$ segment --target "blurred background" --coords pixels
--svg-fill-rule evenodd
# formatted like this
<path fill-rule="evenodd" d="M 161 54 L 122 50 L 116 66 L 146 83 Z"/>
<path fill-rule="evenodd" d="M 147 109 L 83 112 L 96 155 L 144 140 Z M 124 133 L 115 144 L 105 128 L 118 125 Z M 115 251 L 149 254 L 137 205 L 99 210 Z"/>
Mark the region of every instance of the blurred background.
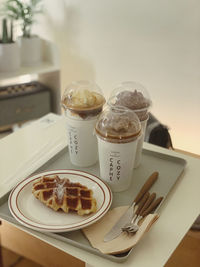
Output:
<path fill-rule="evenodd" d="M 38 16 L 37 21 L 33 26 L 33 32 L 42 38 L 53 42 L 57 46 L 60 56 L 61 78 L 61 90 L 63 91 L 67 84 L 74 80 L 86 79 L 95 80 L 102 89 L 107 98 L 115 86 L 121 82 L 131 80 L 142 83 L 149 90 L 153 103 L 151 111 L 158 120 L 169 127 L 171 137 L 175 148 L 185 150 L 193 153 L 200 154 L 200 144 L 199 140 L 200 128 L 200 104 L 200 77 L 199 73 L 200 67 L 200 18 L 199 14 L 200 4 L 199 0 L 183 0 L 165 1 L 155 0 L 151 1 L 145 0 L 103 0 L 99 1 L 89 0 L 43 0 L 44 10 L 42 15 Z"/>
<path fill-rule="evenodd" d="M 200 132 L 200 92 L 199 88 L 200 82 L 200 18 L 199 14 L 200 4 L 199 0 L 183 0 L 165 1 L 155 0 L 151 1 L 143 0 L 103 0 L 99 1 L 89 0 L 44 0 L 45 12 L 34 27 L 35 32 L 42 37 L 55 42 L 60 51 L 61 69 L 61 85 L 63 90 L 67 84 L 73 80 L 82 79 L 91 79 L 97 82 L 107 97 L 112 89 L 121 81 L 132 80 L 140 82 L 146 86 L 150 93 L 153 103 L 151 111 L 160 121 L 169 127 L 174 147 L 199 154 L 200 150 L 199 136 Z"/>

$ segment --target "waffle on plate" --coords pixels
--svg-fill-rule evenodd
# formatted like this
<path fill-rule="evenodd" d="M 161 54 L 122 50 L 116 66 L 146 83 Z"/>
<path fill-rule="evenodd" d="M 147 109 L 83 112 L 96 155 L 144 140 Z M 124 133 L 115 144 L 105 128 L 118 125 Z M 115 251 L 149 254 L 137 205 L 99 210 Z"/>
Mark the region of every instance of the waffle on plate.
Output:
<path fill-rule="evenodd" d="M 71 211 L 75 211 L 79 215 L 83 215 L 93 213 L 97 210 L 96 204 L 96 200 L 93 196 L 93 191 L 85 186 L 79 183 L 72 183 L 69 179 L 65 178 L 61 179 L 56 175 L 51 177 L 47 176 L 43 176 L 34 183 L 32 188 L 32 192 L 37 199 L 38 199 L 49 207 L 56 211 L 61 210 L 67 213 Z"/>

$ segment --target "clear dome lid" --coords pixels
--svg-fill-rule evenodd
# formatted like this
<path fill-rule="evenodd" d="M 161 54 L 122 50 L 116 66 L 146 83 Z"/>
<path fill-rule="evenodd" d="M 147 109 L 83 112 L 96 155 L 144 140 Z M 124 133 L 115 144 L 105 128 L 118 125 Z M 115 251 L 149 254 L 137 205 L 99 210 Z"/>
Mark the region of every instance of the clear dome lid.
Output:
<path fill-rule="evenodd" d="M 127 81 L 122 83 L 116 88 L 113 90 L 108 101 L 108 104 L 114 106 L 123 106 L 135 111 L 141 121 L 146 119 L 148 118 L 148 114 L 147 112 L 149 108 L 151 105 L 151 101 L 150 96 L 148 92 L 144 86 L 142 84 L 131 81 Z"/>
<path fill-rule="evenodd" d="M 151 101 L 150 96 L 147 90 L 142 84 L 131 81 L 126 81 L 128 82 L 123 82 L 117 87 L 113 90 L 110 96 L 111 105 L 112 104 L 120 106 L 125 106 L 133 110 L 137 110 L 145 108 L 147 108 L 151 105 Z"/>
<path fill-rule="evenodd" d="M 64 92 L 63 96 L 62 97 L 62 104 L 64 108 L 64 109 L 68 109 L 76 111 L 80 110 L 92 110 L 101 108 L 105 103 L 106 102 L 102 92 L 100 88 L 96 83 L 90 81 L 86 81 L 82 80 L 84 81 L 75 81 L 68 85 Z"/>
<path fill-rule="evenodd" d="M 96 124 L 95 131 L 96 129 L 96 134 L 101 138 L 108 141 L 113 142 L 127 142 L 131 141 L 135 139 L 140 135 L 141 131 L 141 124 L 139 119 L 135 112 L 125 107 L 119 106 L 107 106 L 107 107 L 104 111 L 100 116 Z"/>

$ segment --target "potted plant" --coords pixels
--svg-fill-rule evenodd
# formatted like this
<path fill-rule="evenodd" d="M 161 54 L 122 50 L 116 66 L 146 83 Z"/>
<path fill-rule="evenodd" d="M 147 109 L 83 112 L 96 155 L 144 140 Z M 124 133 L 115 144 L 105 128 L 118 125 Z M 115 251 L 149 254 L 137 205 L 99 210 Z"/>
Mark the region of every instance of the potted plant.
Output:
<path fill-rule="evenodd" d="M 32 27 L 36 20 L 35 19 L 36 15 L 37 15 L 42 12 L 42 9 L 41 4 L 42 0 L 7 0 L 4 5 L 4 7 L 6 11 L 7 16 L 13 19 L 13 20 L 17 20 L 20 21 L 20 25 L 22 33 L 22 36 L 18 39 L 19 41 L 21 53 L 21 59 L 22 65 L 33 65 L 39 63 L 41 60 L 42 55 L 41 50 L 41 40 L 37 35 L 33 35 L 32 32 Z"/>
<path fill-rule="evenodd" d="M 13 22 L 11 19 L 10 23 L 10 27 L 8 27 L 8 21 L 5 17 L 2 21 L 2 30 L 0 42 L 0 70 L 1 72 L 5 71 L 9 72 L 10 71 L 15 71 L 19 69 L 20 65 L 20 52 L 18 44 L 13 40 Z"/>

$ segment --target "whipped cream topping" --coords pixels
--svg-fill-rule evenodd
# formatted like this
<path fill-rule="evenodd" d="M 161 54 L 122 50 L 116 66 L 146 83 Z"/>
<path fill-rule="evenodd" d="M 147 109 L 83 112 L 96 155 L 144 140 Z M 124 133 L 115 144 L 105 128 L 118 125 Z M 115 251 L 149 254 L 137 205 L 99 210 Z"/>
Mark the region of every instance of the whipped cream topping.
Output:
<path fill-rule="evenodd" d="M 131 91 L 126 90 L 121 92 L 116 95 L 116 103 L 114 104 L 127 107 L 133 110 L 136 110 L 146 108 L 150 106 L 150 101 L 144 97 L 142 93 L 136 90 L 132 91 Z"/>
<path fill-rule="evenodd" d="M 139 134 L 141 130 L 141 125 L 139 120 L 137 116 L 133 111 L 129 111 L 126 109 L 115 110 L 115 106 L 108 111 L 104 112 L 100 117 L 96 125 L 96 132 L 102 137 L 106 139 L 116 139 L 121 140 L 126 139 L 130 139 L 134 138 L 139 135 Z"/>
<path fill-rule="evenodd" d="M 76 109 L 85 109 L 96 108 L 102 106 L 105 102 L 105 98 L 100 94 L 96 92 L 90 91 L 86 89 L 82 89 L 84 90 L 77 90 L 69 92 L 69 94 L 65 95 L 63 102 L 63 103 L 67 108 Z"/>
<path fill-rule="evenodd" d="M 53 191 L 54 191 L 54 192 L 57 196 L 59 202 L 61 202 L 63 199 L 66 189 L 64 186 L 64 185 L 66 181 L 64 178 L 63 181 L 61 183 L 59 182 L 56 183 L 56 186 Z"/>

